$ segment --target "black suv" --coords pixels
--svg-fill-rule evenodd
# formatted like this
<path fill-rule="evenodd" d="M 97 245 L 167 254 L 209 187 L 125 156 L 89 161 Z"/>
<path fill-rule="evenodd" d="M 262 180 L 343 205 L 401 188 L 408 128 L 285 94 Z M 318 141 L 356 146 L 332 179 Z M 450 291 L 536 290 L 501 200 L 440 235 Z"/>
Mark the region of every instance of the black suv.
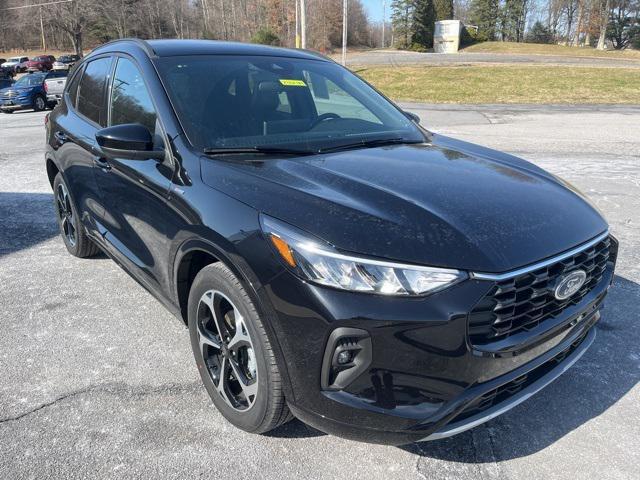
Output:
<path fill-rule="evenodd" d="M 103 250 L 188 326 L 197 367 L 214 404 L 231 423 L 249 432 L 266 433 L 294 416 L 323 431 L 365 441 L 399 444 L 454 435 L 503 413 L 552 381 L 579 359 L 593 341 L 600 308 L 613 277 L 617 245 L 600 213 L 572 186 L 522 159 L 423 130 L 417 121 L 351 72 L 324 57 L 305 51 L 212 41 L 122 40 L 99 47 L 78 64 L 68 82 L 62 103 L 50 114 L 47 125 L 46 165 L 64 244 L 72 255 L 85 258 Z"/>

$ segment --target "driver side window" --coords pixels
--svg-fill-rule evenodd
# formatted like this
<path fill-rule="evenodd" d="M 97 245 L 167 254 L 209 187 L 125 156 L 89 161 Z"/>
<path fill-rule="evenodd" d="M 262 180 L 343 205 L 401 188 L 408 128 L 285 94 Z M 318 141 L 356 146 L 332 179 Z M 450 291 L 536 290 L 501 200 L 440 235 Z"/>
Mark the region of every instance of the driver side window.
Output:
<path fill-rule="evenodd" d="M 110 105 L 111 111 L 110 126 L 134 123 L 142 124 L 154 135 L 160 131 L 156 129 L 157 119 L 156 112 L 140 71 L 133 62 L 125 58 L 118 58 L 112 86 Z"/>

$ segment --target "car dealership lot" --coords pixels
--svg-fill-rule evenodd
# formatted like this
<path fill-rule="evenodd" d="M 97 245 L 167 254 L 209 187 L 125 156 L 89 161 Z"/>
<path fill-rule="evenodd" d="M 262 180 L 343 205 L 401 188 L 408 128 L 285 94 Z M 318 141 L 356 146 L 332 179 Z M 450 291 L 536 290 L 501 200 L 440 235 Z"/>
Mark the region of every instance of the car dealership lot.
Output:
<path fill-rule="evenodd" d="M 83 261 L 69 256 L 57 234 L 50 191 L 43 165 L 43 113 L 24 112 L 0 116 L 0 309 L 2 316 L 0 347 L 0 478 L 176 477 L 325 478 L 634 478 L 640 461 L 640 386 L 640 330 L 640 107 L 406 106 L 434 130 L 520 155 L 563 177 L 586 193 L 606 215 L 621 243 L 616 282 L 608 300 L 593 348 L 570 371 L 544 391 L 507 414 L 469 432 L 444 441 L 399 448 L 356 443 L 321 434 L 295 421 L 265 437 L 251 436 L 228 425 L 210 403 L 194 367 L 187 331 L 158 303 L 112 262 L 102 257 Z"/>

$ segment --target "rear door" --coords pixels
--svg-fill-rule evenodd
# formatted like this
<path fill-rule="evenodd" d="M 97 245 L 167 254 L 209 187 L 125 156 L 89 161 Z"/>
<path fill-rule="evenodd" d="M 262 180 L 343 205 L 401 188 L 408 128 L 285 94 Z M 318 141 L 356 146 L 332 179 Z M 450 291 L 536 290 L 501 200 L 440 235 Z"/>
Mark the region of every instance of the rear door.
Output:
<path fill-rule="evenodd" d="M 104 218 L 105 238 L 113 251 L 129 268 L 139 273 L 138 277 L 150 287 L 168 292 L 166 280 L 170 255 L 170 239 L 174 236 L 177 220 L 172 218 L 166 204 L 168 192 L 174 170 L 171 157 L 168 152 L 164 161 L 121 158 L 104 159 L 104 165 L 95 168 L 97 182 L 105 210 Z M 156 150 L 166 148 L 167 142 L 152 99 L 141 72 L 134 60 L 120 55 L 116 61 L 109 96 L 109 126 L 125 124 L 142 124 L 152 133 Z"/>
<path fill-rule="evenodd" d="M 113 59 L 109 55 L 88 62 L 83 69 L 75 74 L 66 93 L 64 108 L 56 110 L 53 116 L 52 133 L 52 141 L 57 152 L 56 156 L 62 168 L 64 176 L 73 198 L 81 213 L 83 223 L 91 232 L 95 231 L 104 211 L 95 180 L 94 165 L 98 158 L 95 133 L 107 124 L 106 94 L 109 76 Z"/>

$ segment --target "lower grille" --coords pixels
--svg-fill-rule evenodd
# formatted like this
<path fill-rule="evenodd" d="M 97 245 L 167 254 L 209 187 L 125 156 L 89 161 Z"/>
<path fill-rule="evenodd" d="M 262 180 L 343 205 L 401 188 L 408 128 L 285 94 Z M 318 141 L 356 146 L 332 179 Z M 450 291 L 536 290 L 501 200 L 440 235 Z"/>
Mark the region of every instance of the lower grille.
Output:
<path fill-rule="evenodd" d="M 560 364 L 564 359 L 577 349 L 586 337 L 587 332 L 585 332 L 568 347 L 563 351 L 559 353 L 551 359 L 527 373 L 486 393 L 472 402 L 459 414 L 450 423 L 455 423 L 469 418 L 489 409 L 490 408 L 505 401 L 547 374 Z"/>
<path fill-rule="evenodd" d="M 522 331 L 531 330 L 547 320 L 556 316 L 569 306 L 578 304 L 601 281 L 609 261 L 612 257 L 610 236 L 599 242 L 569 257 L 541 268 L 502 281 L 498 281 L 485 297 L 476 305 L 469 315 L 469 335 L 471 343 L 475 345 L 486 345 Z M 561 276 L 578 268 L 586 272 L 586 280 L 579 291 L 565 300 L 557 300 L 552 291 Z"/>

